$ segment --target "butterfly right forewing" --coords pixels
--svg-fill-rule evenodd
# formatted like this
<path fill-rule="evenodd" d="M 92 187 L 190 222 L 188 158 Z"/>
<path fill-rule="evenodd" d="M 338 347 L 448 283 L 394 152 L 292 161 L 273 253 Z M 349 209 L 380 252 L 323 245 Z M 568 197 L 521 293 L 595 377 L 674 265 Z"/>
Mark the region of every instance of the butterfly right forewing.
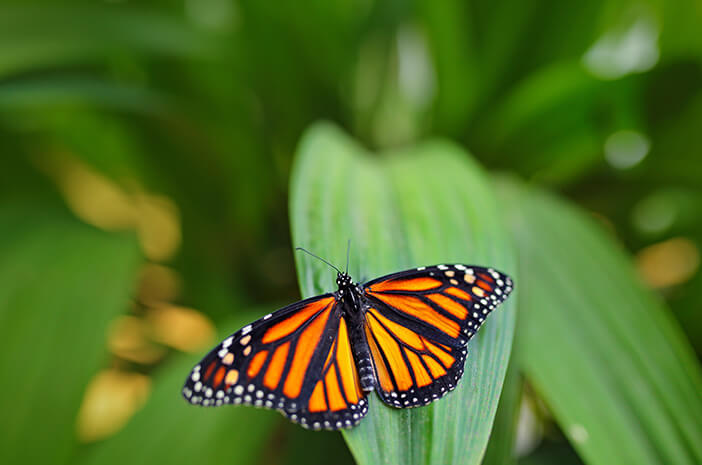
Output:
<path fill-rule="evenodd" d="M 493 269 L 464 265 L 439 265 L 397 273 L 368 282 L 364 288 L 365 330 L 378 380 L 378 393 L 384 402 L 397 407 L 411 407 L 429 404 L 455 388 L 463 373 L 467 343 L 484 322 L 488 314 L 508 296 L 512 288 L 511 278 Z"/>

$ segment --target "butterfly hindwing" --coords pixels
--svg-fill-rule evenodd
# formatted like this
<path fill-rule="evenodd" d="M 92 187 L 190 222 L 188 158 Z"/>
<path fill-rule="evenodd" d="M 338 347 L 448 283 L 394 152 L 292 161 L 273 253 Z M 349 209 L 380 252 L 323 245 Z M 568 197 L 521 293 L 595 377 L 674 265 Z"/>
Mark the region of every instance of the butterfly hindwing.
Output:
<path fill-rule="evenodd" d="M 462 374 L 467 351 L 465 345 L 480 327 L 489 313 L 507 297 L 512 289 L 511 278 L 492 269 L 465 265 L 439 265 L 400 272 L 371 281 L 364 286 L 365 331 L 376 373 L 378 393 L 384 402 L 397 407 L 411 407 L 428 404 L 454 389 Z"/>
<path fill-rule="evenodd" d="M 312 392 L 307 404 L 303 425 L 315 429 L 323 428 L 332 430 L 354 426 L 367 414 L 367 405 L 366 394 L 361 388 L 356 363 L 354 359 L 349 336 L 349 329 L 345 318 L 342 315 L 334 325 L 336 329 L 335 337 L 328 352 L 322 369 L 317 376 Z M 301 421 L 293 417 L 293 421 Z"/>
<path fill-rule="evenodd" d="M 376 390 L 383 401 L 388 404 L 400 408 L 425 405 L 441 397 L 453 389 L 462 375 L 466 352 L 466 347 L 454 347 L 439 342 L 423 334 L 420 328 L 400 319 L 393 319 L 386 317 L 392 312 L 382 306 L 372 303 L 367 306 L 365 331 L 376 375 Z"/>
<path fill-rule="evenodd" d="M 333 429 L 355 425 L 367 411 L 365 395 L 358 386 L 358 376 L 353 359 L 346 322 L 333 295 L 327 294 L 295 303 L 246 326 L 221 342 L 193 369 L 183 388 L 183 394 L 190 403 L 206 406 L 216 406 L 229 403 L 250 405 L 278 409 L 287 417 L 305 427 Z"/>

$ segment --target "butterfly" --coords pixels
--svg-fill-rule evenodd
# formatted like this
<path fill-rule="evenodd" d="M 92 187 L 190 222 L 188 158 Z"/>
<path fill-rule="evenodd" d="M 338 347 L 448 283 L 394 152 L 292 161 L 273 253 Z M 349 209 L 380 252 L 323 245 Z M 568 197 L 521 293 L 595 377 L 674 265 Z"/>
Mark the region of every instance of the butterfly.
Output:
<path fill-rule="evenodd" d="M 368 412 L 367 396 L 374 389 L 384 403 L 397 408 L 406 408 L 426 405 L 442 397 L 455 388 L 462 375 L 467 352 L 466 345 L 482 325 L 488 314 L 507 298 L 513 288 L 513 282 L 508 276 L 491 268 L 460 264 L 420 267 L 387 275 L 362 284 L 354 283 L 349 275 L 320 258 L 337 270 L 337 291 L 299 301 L 267 315 L 229 336 L 208 353 L 191 371 L 181 392 L 187 401 L 200 406 L 247 405 L 276 409 L 291 420 L 306 428 L 336 430 L 355 426 Z"/>

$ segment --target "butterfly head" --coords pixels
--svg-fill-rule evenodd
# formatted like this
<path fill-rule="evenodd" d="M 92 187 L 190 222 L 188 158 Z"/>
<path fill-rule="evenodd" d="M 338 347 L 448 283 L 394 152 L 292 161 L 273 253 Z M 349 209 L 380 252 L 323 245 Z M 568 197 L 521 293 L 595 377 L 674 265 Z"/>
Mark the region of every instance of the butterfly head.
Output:
<path fill-rule="evenodd" d="M 337 276 L 336 283 L 339 288 L 339 290 L 345 290 L 351 288 L 354 284 L 351 278 L 347 273 L 343 272 L 338 272 Z"/>

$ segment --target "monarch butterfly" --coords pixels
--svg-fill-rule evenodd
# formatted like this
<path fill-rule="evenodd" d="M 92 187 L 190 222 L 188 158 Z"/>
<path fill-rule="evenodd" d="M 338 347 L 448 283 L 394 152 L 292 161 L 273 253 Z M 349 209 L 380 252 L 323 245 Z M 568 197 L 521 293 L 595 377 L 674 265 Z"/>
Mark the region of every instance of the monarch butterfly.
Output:
<path fill-rule="evenodd" d="M 319 257 L 302 249 L 336 269 L 338 290 L 294 303 L 267 315 L 232 334 L 213 349 L 193 368 L 181 392 L 190 403 L 205 406 L 219 406 L 225 404 L 243 404 L 276 409 L 291 420 L 306 428 L 336 430 L 355 426 L 367 414 L 367 395 L 375 389 L 383 402 L 393 407 L 406 408 L 426 405 L 442 397 L 455 388 L 462 375 L 467 352 L 466 345 L 488 316 L 512 292 L 513 282 L 508 276 L 493 269 L 461 264 L 420 267 L 384 276 L 362 284 L 354 283 L 349 275 Z"/>

